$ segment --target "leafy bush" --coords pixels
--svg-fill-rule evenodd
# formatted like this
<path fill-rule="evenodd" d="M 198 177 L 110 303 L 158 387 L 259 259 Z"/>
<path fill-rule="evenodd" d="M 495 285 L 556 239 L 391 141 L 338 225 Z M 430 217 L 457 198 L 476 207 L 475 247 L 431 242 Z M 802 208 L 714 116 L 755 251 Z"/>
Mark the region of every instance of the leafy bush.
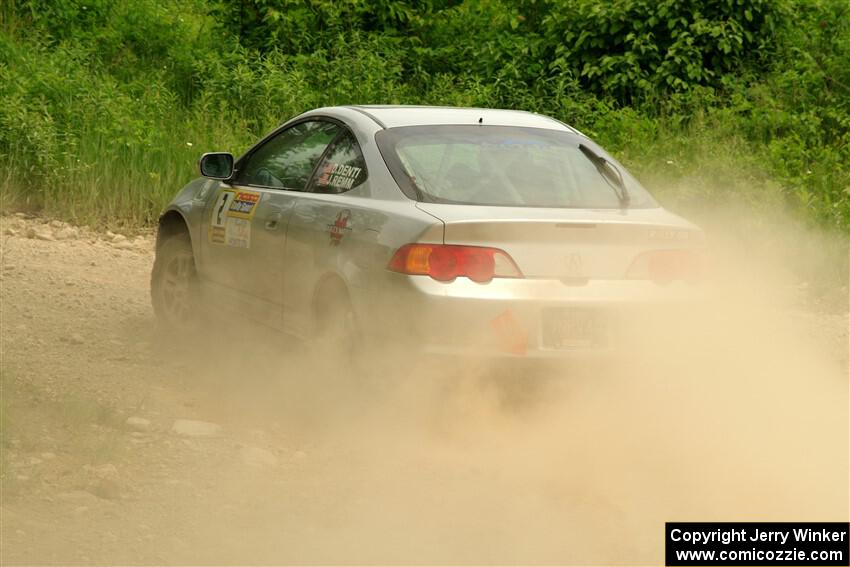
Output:
<path fill-rule="evenodd" d="M 263 52 L 278 51 L 289 54 L 310 53 L 317 49 L 326 48 L 336 37 L 353 32 L 375 32 L 399 35 L 418 14 L 407 2 L 390 0 L 219 0 L 214 5 L 213 11 L 226 30 L 237 37 L 240 45 Z M 430 13 L 431 1 L 417 2 L 419 12 Z"/>
<path fill-rule="evenodd" d="M 642 100 L 654 101 L 669 91 L 684 91 L 699 85 L 720 86 L 726 76 L 751 67 L 764 67 L 776 49 L 777 33 L 784 28 L 789 14 L 787 3 L 770 0 L 692 0 L 622 0 L 608 3 L 591 0 L 576 0 L 555 4 L 542 23 L 547 45 L 552 52 L 551 68 L 555 70 L 571 69 L 587 87 L 625 103 Z"/>
<path fill-rule="evenodd" d="M 200 152 L 213 149 L 238 151 L 291 115 L 317 106 L 352 103 L 403 103 L 520 108 L 553 115 L 597 138 L 645 178 L 668 187 L 677 180 L 691 188 L 664 191 L 669 203 L 698 209 L 703 198 L 747 201 L 753 206 L 778 200 L 827 225 L 850 230 L 850 8 L 845 0 L 453 0 L 136 0 L 8 0 L 0 6 L 0 178 L 3 206 L 42 208 L 53 214 L 93 222 L 150 224 L 176 189 L 195 175 L 194 163 Z M 722 179 L 726 171 L 728 184 L 705 183 L 701 179 Z"/>

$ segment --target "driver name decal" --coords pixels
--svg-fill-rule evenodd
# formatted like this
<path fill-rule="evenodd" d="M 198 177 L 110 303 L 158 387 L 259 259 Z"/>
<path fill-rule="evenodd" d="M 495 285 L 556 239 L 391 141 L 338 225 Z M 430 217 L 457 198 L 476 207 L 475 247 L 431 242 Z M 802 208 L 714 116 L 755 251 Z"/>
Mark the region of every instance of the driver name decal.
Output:
<path fill-rule="evenodd" d="M 331 163 L 327 163 L 322 166 L 321 172 L 316 182 L 317 185 L 339 189 L 347 190 L 352 188 L 363 168 L 343 164 Z"/>

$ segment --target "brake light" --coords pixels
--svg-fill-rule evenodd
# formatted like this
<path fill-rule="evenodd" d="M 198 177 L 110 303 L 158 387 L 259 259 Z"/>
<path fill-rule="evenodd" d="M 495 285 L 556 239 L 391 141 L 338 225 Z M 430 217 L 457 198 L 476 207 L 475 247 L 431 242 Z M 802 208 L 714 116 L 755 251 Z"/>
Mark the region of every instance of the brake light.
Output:
<path fill-rule="evenodd" d="M 494 277 L 523 278 L 522 274 L 510 256 L 504 251 L 494 248 L 456 245 L 422 244 L 406 244 L 397 250 L 387 266 L 388 270 L 411 275 L 427 275 L 439 281 L 450 281 L 463 276 L 479 283 L 490 282 Z"/>
<path fill-rule="evenodd" d="M 704 272 L 704 256 L 699 250 L 681 250 L 658 250 L 642 253 L 636 257 L 628 271 L 626 277 L 630 279 L 648 279 L 660 283 L 667 283 L 677 280 L 694 281 L 701 278 Z"/>

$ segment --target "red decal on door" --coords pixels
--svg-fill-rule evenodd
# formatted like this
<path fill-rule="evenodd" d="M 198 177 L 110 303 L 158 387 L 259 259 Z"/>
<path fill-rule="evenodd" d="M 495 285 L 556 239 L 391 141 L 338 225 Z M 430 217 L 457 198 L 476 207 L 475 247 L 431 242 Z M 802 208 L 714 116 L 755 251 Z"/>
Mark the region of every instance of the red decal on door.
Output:
<path fill-rule="evenodd" d="M 330 246 L 338 246 L 342 240 L 346 232 L 352 230 L 348 225 L 350 217 L 350 211 L 346 209 L 339 212 L 333 224 L 328 225 L 330 237 Z"/>

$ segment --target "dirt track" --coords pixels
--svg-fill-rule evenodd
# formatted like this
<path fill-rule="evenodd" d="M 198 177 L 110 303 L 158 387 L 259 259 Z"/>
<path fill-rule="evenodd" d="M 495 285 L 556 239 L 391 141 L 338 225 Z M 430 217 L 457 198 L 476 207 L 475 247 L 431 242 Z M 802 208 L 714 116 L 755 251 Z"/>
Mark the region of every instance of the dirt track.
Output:
<path fill-rule="evenodd" d="M 780 519 L 847 520 L 846 379 L 847 315 L 797 314 L 823 350 L 825 391 L 814 400 L 819 410 L 775 445 L 750 461 L 758 439 L 780 434 L 791 405 L 749 422 L 745 415 L 777 400 L 736 384 L 749 408 L 717 420 L 706 391 L 682 390 L 679 407 L 645 405 L 646 387 L 631 383 L 602 395 L 584 383 L 565 394 L 559 385 L 541 394 L 533 408 L 506 410 L 495 394 L 474 384 L 445 391 L 402 385 L 388 394 L 384 385 L 340 386 L 341 369 L 312 370 L 283 344 L 272 348 L 238 332 L 223 338 L 218 329 L 185 344 L 171 343 L 158 334 L 148 301 L 148 280 L 153 257 L 151 236 L 128 240 L 8 216 L 3 219 L 2 297 L 2 564 L 301 563 L 473 563 L 659 563 L 664 520 Z M 173 431 L 175 420 L 198 420 L 219 425 L 218 432 L 194 436 Z M 700 425 L 678 431 L 669 424 L 696 415 Z M 723 397 L 724 411 L 733 412 L 739 402 Z M 831 430 L 829 439 L 815 442 L 806 438 Z"/>

